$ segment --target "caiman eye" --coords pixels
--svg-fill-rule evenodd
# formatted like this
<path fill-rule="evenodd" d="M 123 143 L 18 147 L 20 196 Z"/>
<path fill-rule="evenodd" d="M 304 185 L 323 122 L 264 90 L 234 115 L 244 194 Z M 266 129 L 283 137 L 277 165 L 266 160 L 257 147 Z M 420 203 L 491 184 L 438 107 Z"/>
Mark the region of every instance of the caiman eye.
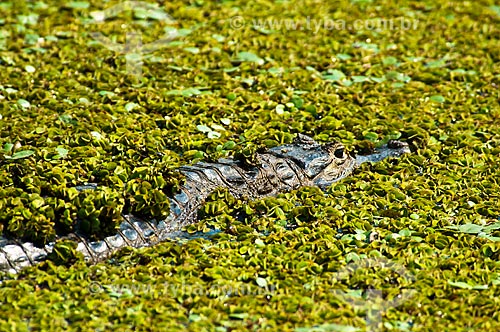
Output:
<path fill-rule="evenodd" d="M 334 155 L 335 157 L 340 159 L 344 158 L 344 150 L 343 148 L 339 148 L 334 151 Z"/>

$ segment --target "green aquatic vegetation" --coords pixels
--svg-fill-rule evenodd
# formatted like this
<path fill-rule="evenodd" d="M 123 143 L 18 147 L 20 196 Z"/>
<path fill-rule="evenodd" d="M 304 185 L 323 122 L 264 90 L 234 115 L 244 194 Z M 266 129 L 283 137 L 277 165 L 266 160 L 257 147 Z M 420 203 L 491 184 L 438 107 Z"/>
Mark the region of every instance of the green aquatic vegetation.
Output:
<path fill-rule="evenodd" d="M 133 213 L 148 218 L 164 218 L 169 208 L 165 197 L 177 192 L 183 180 L 174 170 L 182 165 L 232 156 L 252 166 L 256 151 L 290 142 L 297 133 L 310 135 L 320 142 L 341 141 L 352 151 L 367 153 L 394 137 L 410 143 L 413 153 L 397 160 L 361 166 L 353 175 L 331 186 L 325 193 L 313 187 L 262 199 L 235 198 L 225 191 L 215 191 L 199 211 L 199 223 L 186 227 L 193 239 L 171 240 L 151 248 L 121 250 L 108 261 L 89 267 L 74 251 L 74 242 L 57 243 L 52 259 L 4 281 L 0 290 L 0 330 L 210 330 L 353 331 L 365 328 L 365 312 L 332 293 L 336 288 L 362 297 L 362 289 L 384 290 L 386 299 L 397 296 L 403 286 L 418 292 L 398 306 L 382 312 L 381 330 L 421 331 L 436 330 L 498 331 L 499 223 L 498 189 L 500 144 L 498 5 L 490 1 L 436 3 L 428 1 L 248 2 L 173 1 L 160 4 L 153 10 L 125 11 L 99 25 L 90 24 L 94 13 L 122 2 L 73 1 L 65 3 L 46 1 L 3 1 L 0 6 L 0 231 L 5 236 L 45 243 L 78 227 L 93 238 L 115 231 L 121 213 Z M 99 31 L 116 43 L 127 43 L 127 31 L 140 31 L 143 46 L 175 31 L 177 37 L 162 49 L 142 55 L 141 77 L 127 74 L 127 61 L 137 61 L 139 57 L 114 52 L 93 39 L 91 33 Z M 338 272 L 370 259 L 385 258 L 403 267 L 413 277 L 411 281 L 378 268 L 361 269 L 345 278 L 338 278 Z M 357 20 L 392 18 L 396 28 L 347 29 Z M 78 192 L 74 186 L 97 182 L 100 190 Z M 288 21 L 280 26 L 261 25 L 263 19 Z M 241 17 L 244 24 L 236 27 L 234 17 Z M 346 29 L 339 28 L 337 20 L 345 20 Z M 402 18 L 411 28 L 401 29 Z M 165 13 L 176 21 L 165 20 Z"/>

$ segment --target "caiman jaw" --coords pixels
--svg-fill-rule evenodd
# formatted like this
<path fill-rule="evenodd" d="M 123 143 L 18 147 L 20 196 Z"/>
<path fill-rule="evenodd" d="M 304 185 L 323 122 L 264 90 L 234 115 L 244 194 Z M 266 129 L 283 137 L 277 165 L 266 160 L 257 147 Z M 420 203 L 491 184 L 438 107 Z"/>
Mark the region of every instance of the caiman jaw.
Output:
<path fill-rule="evenodd" d="M 371 154 L 367 155 L 357 155 L 355 159 L 356 168 L 363 163 L 368 162 L 377 162 L 390 157 L 399 157 L 404 154 L 411 152 L 409 146 L 406 142 L 395 140 L 390 140 L 388 143 L 380 148 L 377 148 L 375 152 Z"/>

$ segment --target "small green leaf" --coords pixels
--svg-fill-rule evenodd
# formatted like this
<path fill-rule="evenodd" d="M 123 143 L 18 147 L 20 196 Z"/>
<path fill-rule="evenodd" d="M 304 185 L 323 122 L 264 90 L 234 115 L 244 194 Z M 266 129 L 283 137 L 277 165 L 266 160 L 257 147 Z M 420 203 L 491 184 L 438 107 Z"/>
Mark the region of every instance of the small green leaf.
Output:
<path fill-rule="evenodd" d="M 206 133 L 211 132 L 212 130 L 211 128 L 205 125 L 197 125 L 196 128 L 200 131 Z"/>
<path fill-rule="evenodd" d="M 451 70 L 450 73 L 453 74 L 465 75 L 466 74 L 466 70 L 462 69 L 463 68 L 459 68 L 457 69 Z"/>
<path fill-rule="evenodd" d="M 68 150 L 66 149 L 61 147 L 57 147 L 56 150 L 57 154 L 58 153 L 57 157 L 60 158 L 65 158 L 67 156 L 68 152 Z"/>
<path fill-rule="evenodd" d="M 7 159 L 11 159 L 13 160 L 15 159 L 19 159 L 26 158 L 34 154 L 35 152 L 31 150 L 22 150 L 24 151 L 19 151 L 15 153 L 11 156 L 6 156 L 8 155 L 3 156 Z"/>
<path fill-rule="evenodd" d="M 492 231 L 500 229 L 500 222 L 496 222 L 484 227 L 482 231 L 486 233 L 491 233 Z"/>
<path fill-rule="evenodd" d="M 9 143 L 5 143 L 3 149 L 4 152 L 7 153 L 11 151 L 14 145 L 15 144 Z"/>
<path fill-rule="evenodd" d="M 26 67 L 25 65 L 25 70 L 29 73 L 34 73 L 36 71 L 35 67 L 31 66 L 32 65 L 27 65 Z"/>
<path fill-rule="evenodd" d="M 90 133 L 93 138 L 97 140 L 101 140 L 103 137 L 104 136 L 100 133 L 96 131 L 91 131 Z"/>
<path fill-rule="evenodd" d="M 355 48 L 358 48 L 366 50 L 373 51 L 374 53 L 378 53 L 380 51 L 378 47 L 378 45 L 372 43 L 360 42 L 356 42 L 351 45 Z"/>
<path fill-rule="evenodd" d="M 304 100 L 300 97 L 299 96 L 295 96 L 290 100 L 297 109 L 301 109 L 302 108 L 304 104 Z"/>
<path fill-rule="evenodd" d="M 186 88 L 188 89 L 178 90 L 171 90 L 165 93 L 168 95 L 180 95 L 186 97 L 190 97 L 194 95 L 199 95 L 203 93 L 202 91 L 196 88 Z"/>
<path fill-rule="evenodd" d="M 265 63 L 264 59 L 261 58 L 255 54 L 250 52 L 240 52 L 237 54 L 236 61 L 245 62 L 253 62 L 259 65 L 263 65 Z"/>
<path fill-rule="evenodd" d="M 242 319 L 246 319 L 248 317 L 248 313 L 233 313 L 229 315 L 230 318 L 244 320 Z"/>
<path fill-rule="evenodd" d="M 268 35 L 276 32 L 276 30 L 272 30 L 263 28 L 264 27 L 254 25 L 252 28 L 256 31 L 261 33 L 265 35 Z"/>
<path fill-rule="evenodd" d="M 204 155 L 203 151 L 199 151 L 195 150 L 197 151 L 193 154 L 193 158 L 197 159 L 201 159 L 205 156 Z"/>
<path fill-rule="evenodd" d="M 185 47 L 184 50 L 193 54 L 198 54 L 200 53 L 200 49 L 196 47 Z"/>
<path fill-rule="evenodd" d="M 369 132 L 364 135 L 364 138 L 372 142 L 376 142 L 378 139 L 378 134 L 374 132 Z"/>
<path fill-rule="evenodd" d="M 19 99 L 17 102 L 17 104 L 23 108 L 29 108 L 31 106 L 30 102 L 24 99 Z"/>
<path fill-rule="evenodd" d="M 370 77 L 371 80 L 377 83 L 381 83 L 387 80 L 386 79 L 385 77 Z"/>
<path fill-rule="evenodd" d="M 125 110 L 130 112 L 131 111 L 136 108 L 140 106 L 139 105 L 133 102 L 130 102 L 126 104 L 124 108 L 125 108 Z"/>
<path fill-rule="evenodd" d="M 275 109 L 276 113 L 280 115 L 284 113 L 285 109 L 285 105 L 281 104 L 278 104 Z"/>
<path fill-rule="evenodd" d="M 391 87 L 393 88 L 397 88 L 396 89 L 404 87 L 404 84 L 406 83 L 400 82 L 393 82 L 392 84 L 391 82 Z"/>
<path fill-rule="evenodd" d="M 456 282 L 448 280 L 448 284 L 454 287 L 471 290 L 483 290 L 488 289 L 488 285 L 480 285 L 474 284 L 472 285 L 468 283 L 460 281 L 456 281 Z"/>
<path fill-rule="evenodd" d="M 469 223 L 461 225 L 446 226 L 446 228 L 451 229 L 464 233 L 473 234 L 477 234 L 481 232 L 482 232 L 484 227 L 480 225 Z"/>
<path fill-rule="evenodd" d="M 257 238 L 254 242 L 257 247 L 264 247 L 265 245 L 266 244 L 262 241 L 264 240 L 262 240 L 258 238 L 258 240 Z"/>
<path fill-rule="evenodd" d="M 219 131 L 223 131 L 226 129 L 222 126 L 217 124 L 214 124 L 210 125 L 211 128 L 216 131 L 219 130 Z"/>
<path fill-rule="evenodd" d="M 13 94 L 18 92 L 18 90 L 11 88 L 5 88 L 5 93 L 9 94 Z M 5 61 L 4 58 L 3 60 Z"/>
<path fill-rule="evenodd" d="M 83 1 L 71 1 L 67 3 L 66 2 L 65 7 L 73 9 L 86 9 L 90 7 L 90 6 L 89 2 Z"/>
<path fill-rule="evenodd" d="M 256 280 L 257 285 L 262 288 L 266 288 L 268 284 L 267 283 L 266 279 L 261 277 L 257 277 Z"/>
<path fill-rule="evenodd" d="M 489 9 L 493 11 L 498 16 L 500 16 L 500 6 L 496 5 L 493 5 L 489 6 Z"/>
<path fill-rule="evenodd" d="M 223 42 L 224 41 L 226 37 L 223 36 L 218 34 L 213 34 L 212 37 L 213 38 L 217 41 L 219 42 Z"/>
<path fill-rule="evenodd" d="M 430 100 L 434 102 L 440 103 L 444 103 L 445 102 L 445 98 L 443 96 L 439 95 L 434 95 L 429 98 L 429 100 Z"/>
<path fill-rule="evenodd" d="M 233 141 L 226 141 L 228 142 L 224 143 L 223 148 L 225 150 L 232 150 L 236 145 L 237 144 Z"/>
<path fill-rule="evenodd" d="M 467 283 L 459 281 L 457 282 L 449 281 L 448 279 L 448 284 L 454 287 L 465 289 L 472 289 L 472 286 Z"/>
<path fill-rule="evenodd" d="M 58 117 L 59 120 L 65 123 L 75 125 L 77 124 L 77 121 L 74 120 L 71 115 L 63 114 Z"/>
<path fill-rule="evenodd" d="M 391 56 L 384 58 L 382 61 L 384 65 L 394 65 L 398 64 L 398 60 L 394 57 Z"/>
<path fill-rule="evenodd" d="M 37 127 L 36 126 L 35 131 L 37 134 L 41 134 L 45 132 L 46 130 L 46 128 L 44 127 Z"/>
<path fill-rule="evenodd" d="M 37 24 L 39 17 L 39 15 L 34 13 L 33 14 L 25 15 L 19 15 L 17 16 L 18 22 L 19 24 L 24 25 L 33 25 Z"/>
<path fill-rule="evenodd" d="M 364 76 L 353 76 L 351 77 L 353 82 L 356 83 L 368 82 L 371 80 L 368 77 Z"/>
<path fill-rule="evenodd" d="M 148 4 L 148 6 L 147 7 L 137 6 L 134 9 L 134 17 L 140 19 L 152 19 L 160 21 L 167 21 L 167 22 L 171 21 L 171 19 L 167 13 L 163 10 L 160 8 L 154 8 L 152 4 Z"/>
<path fill-rule="evenodd" d="M 405 237 L 411 236 L 412 231 L 408 229 L 403 229 L 401 230 L 400 230 L 398 234 Z"/>
<path fill-rule="evenodd" d="M 193 322 L 196 322 L 202 320 L 202 317 L 200 315 L 194 314 L 189 314 L 188 319 Z"/>
<path fill-rule="evenodd" d="M 193 68 L 186 66 L 179 67 L 181 66 L 168 65 L 167 68 L 176 71 L 181 72 L 185 71 L 190 72 L 188 71 L 193 71 Z"/>
<path fill-rule="evenodd" d="M 209 133 L 208 131 L 207 137 L 211 139 L 220 138 L 221 136 L 221 134 L 219 132 L 215 131 L 210 131 Z"/>
<path fill-rule="evenodd" d="M 342 53 L 340 53 L 336 55 L 336 59 L 337 57 L 340 60 L 344 60 L 342 61 L 349 60 L 353 57 L 351 55 Z"/>
<path fill-rule="evenodd" d="M 353 262 L 359 261 L 361 259 L 359 255 L 353 252 L 347 253 L 345 258 L 347 263 L 352 261 Z"/>
<path fill-rule="evenodd" d="M 426 63 L 426 67 L 431 68 L 440 68 L 445 66 L 446 64 L 446 60 L 444 59 L 440 59 L 438 60 L 430 61 Z"/>
<path fill-rule="evenodd" d="M 227 73 L 236 72 L 234 71 L 239 71 L 239 68 L 237 67 L 230 67 L 228 68 L 223 68 L 223 71 Z"/>
<path fill-rule="evenodd" d="M 346 76 L 342 71 L 334 69 L 333 70 L 329 70 L 327 73 L 322 76 L 323 79 L 327 81 L 340 81 L 344 79 L 345 79 Z"/>
<path fill-rule="evenodd" d="M 101 90 L 100 92 L 99 90 L 99 95 L 104 96 L 112 97 L 115 96 L 115 93 L 114 93 L 110 91 Z"/>
<path fill-rule="evenodd" d="M 395 71 L 390 71 L 386 73 L 385 77 L 389 80 L 397 81 L 407 83 L 412 79 L 407 75 L 406 74 Z"/>
<path fill-rule="evenodd" d="M 37 209 L 44 205 L 45 203 L 44 199 L 43 198 L 40 198 L 36 199 L 31 202 L 31 206 L 35 209 Z"/>

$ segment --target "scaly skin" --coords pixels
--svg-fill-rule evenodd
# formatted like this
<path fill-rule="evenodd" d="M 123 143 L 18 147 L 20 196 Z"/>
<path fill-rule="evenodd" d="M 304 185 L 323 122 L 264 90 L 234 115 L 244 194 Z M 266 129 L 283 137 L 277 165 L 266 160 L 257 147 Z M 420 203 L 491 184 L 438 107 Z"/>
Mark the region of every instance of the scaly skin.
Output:
<path fill-rule="evenodd" d="M 273 148 L 264 153 L 257 154 L 257 166 L 251 167 L 243 165 L 231 159 L 222 159 L 215 163 L 198 163 L 191 166 L 183 166 L 179 170 L 187 178 L 180 192 L 170 199 L 170 215 L 164 220 L 158 222 L 136 218 L 131 215 L 125 215 L 117 233 L 100 241 L 90 241 L 74 233 L 59 239 L 75 239 L 78 243 L 77 250 L 81 252 L 87 260 L 93 263 L 106 259 L 119 249 L 128 246 L 136 248 L 154 245 L 169 238 L 177 237 L 183 227 L 196 221 L 197 211 L 211 192 L 217 188 L 227 188 L 233 196 L 254 199 L 292 190 L 305 186 L 318 186 L 324 190 L 333 183 L 347 176 L 362 163 L 379 161 L 389 157 L 397 157 L 410 151 L 407 144 L 399 141 L 392 141 L 374 153 L 366 156 L 355 156 L 345 153 L 342 143 L 319 144 L 309 137 L 299 134 L 294 143 Z M 53 249 L 53 242 L 40 249 L 28 242 L 22 243 L 0 237 L 0 272 L 16 273 L 23 267 L 33 265 L 44 260 Z M 93 189 L 95 185 L 78 186 L 78 190 Z"/>

